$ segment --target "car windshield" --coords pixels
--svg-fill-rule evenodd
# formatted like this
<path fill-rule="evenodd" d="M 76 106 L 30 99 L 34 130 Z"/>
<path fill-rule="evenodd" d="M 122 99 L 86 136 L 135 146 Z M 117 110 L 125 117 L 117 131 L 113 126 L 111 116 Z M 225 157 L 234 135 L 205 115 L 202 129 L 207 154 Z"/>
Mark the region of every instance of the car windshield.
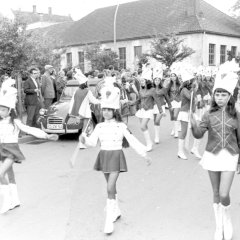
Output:
<path fill-rule="evenodd" d="M 62 93 L 61 98 L 62 99 L 71 99 L 73 95 L 78 88 L 78 86 L 66 86 Z"/>

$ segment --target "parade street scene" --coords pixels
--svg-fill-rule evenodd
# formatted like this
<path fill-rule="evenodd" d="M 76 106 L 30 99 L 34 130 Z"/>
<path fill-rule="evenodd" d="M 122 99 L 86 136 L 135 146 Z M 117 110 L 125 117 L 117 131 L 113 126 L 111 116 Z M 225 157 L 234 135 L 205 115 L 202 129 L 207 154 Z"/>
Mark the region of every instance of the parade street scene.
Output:
<path fill-rule="evenodd" d="M 240 0 L 99 0 L 58 2 L 51 0 L 30 0 L 24 1 L 10 0 L 1 4 L 0 15 L 0 240 L 181 240 L 240 240 L 240 38 Z"/>

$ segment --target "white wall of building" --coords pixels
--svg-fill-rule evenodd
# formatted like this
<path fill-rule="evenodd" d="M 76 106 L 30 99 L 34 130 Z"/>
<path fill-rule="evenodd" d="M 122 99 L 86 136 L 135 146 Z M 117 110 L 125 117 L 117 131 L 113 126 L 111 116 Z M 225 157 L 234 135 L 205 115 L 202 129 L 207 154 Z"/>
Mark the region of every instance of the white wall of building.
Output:
<path fill-rule="evenodd" d="M 214 35 L 200 33 L 198 34 L 190 34 L 179 36 L 179 37 L 184 39 L 184 44 L 192 48 L 196 52 L 184 60 L 185 61 L 192 64 L 193 66 L 198 67 L 199 65 L 208 66 L 209 58 L 209 44 L 216 44 L 216 57 L 215 55 L 216 62 L 216 66 L 219 66 L 220 62 L 220 45 L 227 45 L 227 50 L 231 50 L 231 46 L 237 46 L 237 52 L 240 51 L 240 38 L 229 37 Z M 126 47 L 126 62 L 127 68 L 134 70 L 136 67 L 136 62 L 134 58 L 134 46 L 142 46 L 142 53 L 150 52 L 151 44 L 151 39 L 138 39 L 140 40 L 123 41 L 117 42 L 115 46 L 113 42 L 111 43 L 102 44 L 102 48 L 114 50 L 119 54 L 119 48 Z M 72 65 L 74 66 L 78 65 L 78 52 L 83 50 L 85 46 L 75 47 L 68 48 L 67 52 L 72 52 Z M 66 54 L 62 59 L 62 67 L 66 67 Z M 85 72 L 89 71 L 90 67 L 89 63 L 85 61 Z"/>

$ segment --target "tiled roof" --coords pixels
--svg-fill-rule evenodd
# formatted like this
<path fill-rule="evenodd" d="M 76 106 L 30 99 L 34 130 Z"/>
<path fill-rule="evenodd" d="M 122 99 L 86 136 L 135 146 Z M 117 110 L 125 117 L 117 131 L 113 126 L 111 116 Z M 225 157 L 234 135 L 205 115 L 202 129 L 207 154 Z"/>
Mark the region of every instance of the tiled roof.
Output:
<path fill-rule="evenodd" d="M 27 24 L 29 24 L 41 21 L 46 22 L 60 22 L 73 21 L 71 17 L 72 16 L 64 16 L 52 14 L 36 13 L 32 12 L 28 12 L 16 10 L 12 10 L 15 16 L 21 17 L 20 18 L 25 20 Z"/>
<path fill-rule="evenodd" d="M 151 37 L 157 33 L 175 32 L 180 34 L 201 32 L 205 32 L 240 37 L 240 27 L 234 19 L 223 13 L 204 1 L 200 0 L 200 10 L 197 15 L 188 15 L 187 10 L 189 7 L 189 2 L 194 0 L 141 0 L 138 1 L 122 4 L 118 7 L 117 19 L 116 23 L 117 41 Z M 61 38 L 62 38 L 65 46 L 78 45 L 96 42 L 106 42 L 113 41 L 114 16 L 116 8 L 116 5 L 95 10 L 85 17 L 75 22 L 69 27 Z"/>

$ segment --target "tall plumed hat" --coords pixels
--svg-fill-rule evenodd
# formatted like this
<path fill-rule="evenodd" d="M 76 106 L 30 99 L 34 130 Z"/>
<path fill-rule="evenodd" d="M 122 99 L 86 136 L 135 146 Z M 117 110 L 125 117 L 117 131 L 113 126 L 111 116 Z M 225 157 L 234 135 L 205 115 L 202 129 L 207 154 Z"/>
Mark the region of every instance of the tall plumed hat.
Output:
<path fill-rule="evenodd" d="M 214 85 L 213 91 L 214 91 L 218 88 L 224 89 L 230 93 L 232 96 L 238 81 L 238 77 L 237 72 L 240 71 L 239 65 L 236 62 L 234 58 L 233 60 L 225 62 L 224 64 L 220 65 L 219 70 L 217 73 Z"/>
<path fill-rule="evenodd" d="M 0 106 L 3 106 L 14 109 L 16 105 L 17 99 L 17 89 L 13 87 L 9 87 L 5 89 L 0 91 Z"/>
<path fill-rule="evenodd" d="M 119 109 L 120 109 L 120 92 L 119 88 L 115 87 L 107 86 L 101 89 L 101 108 Z"/>
<path fill-rule="evenodd" d="M 84 75 L 80 69 L 76 69 L 76 73 L 74 75 L 74 79 L 78 80 L 79 84 L 83 84 L 87 82 L 88 80 L 88 78 Z"/>

